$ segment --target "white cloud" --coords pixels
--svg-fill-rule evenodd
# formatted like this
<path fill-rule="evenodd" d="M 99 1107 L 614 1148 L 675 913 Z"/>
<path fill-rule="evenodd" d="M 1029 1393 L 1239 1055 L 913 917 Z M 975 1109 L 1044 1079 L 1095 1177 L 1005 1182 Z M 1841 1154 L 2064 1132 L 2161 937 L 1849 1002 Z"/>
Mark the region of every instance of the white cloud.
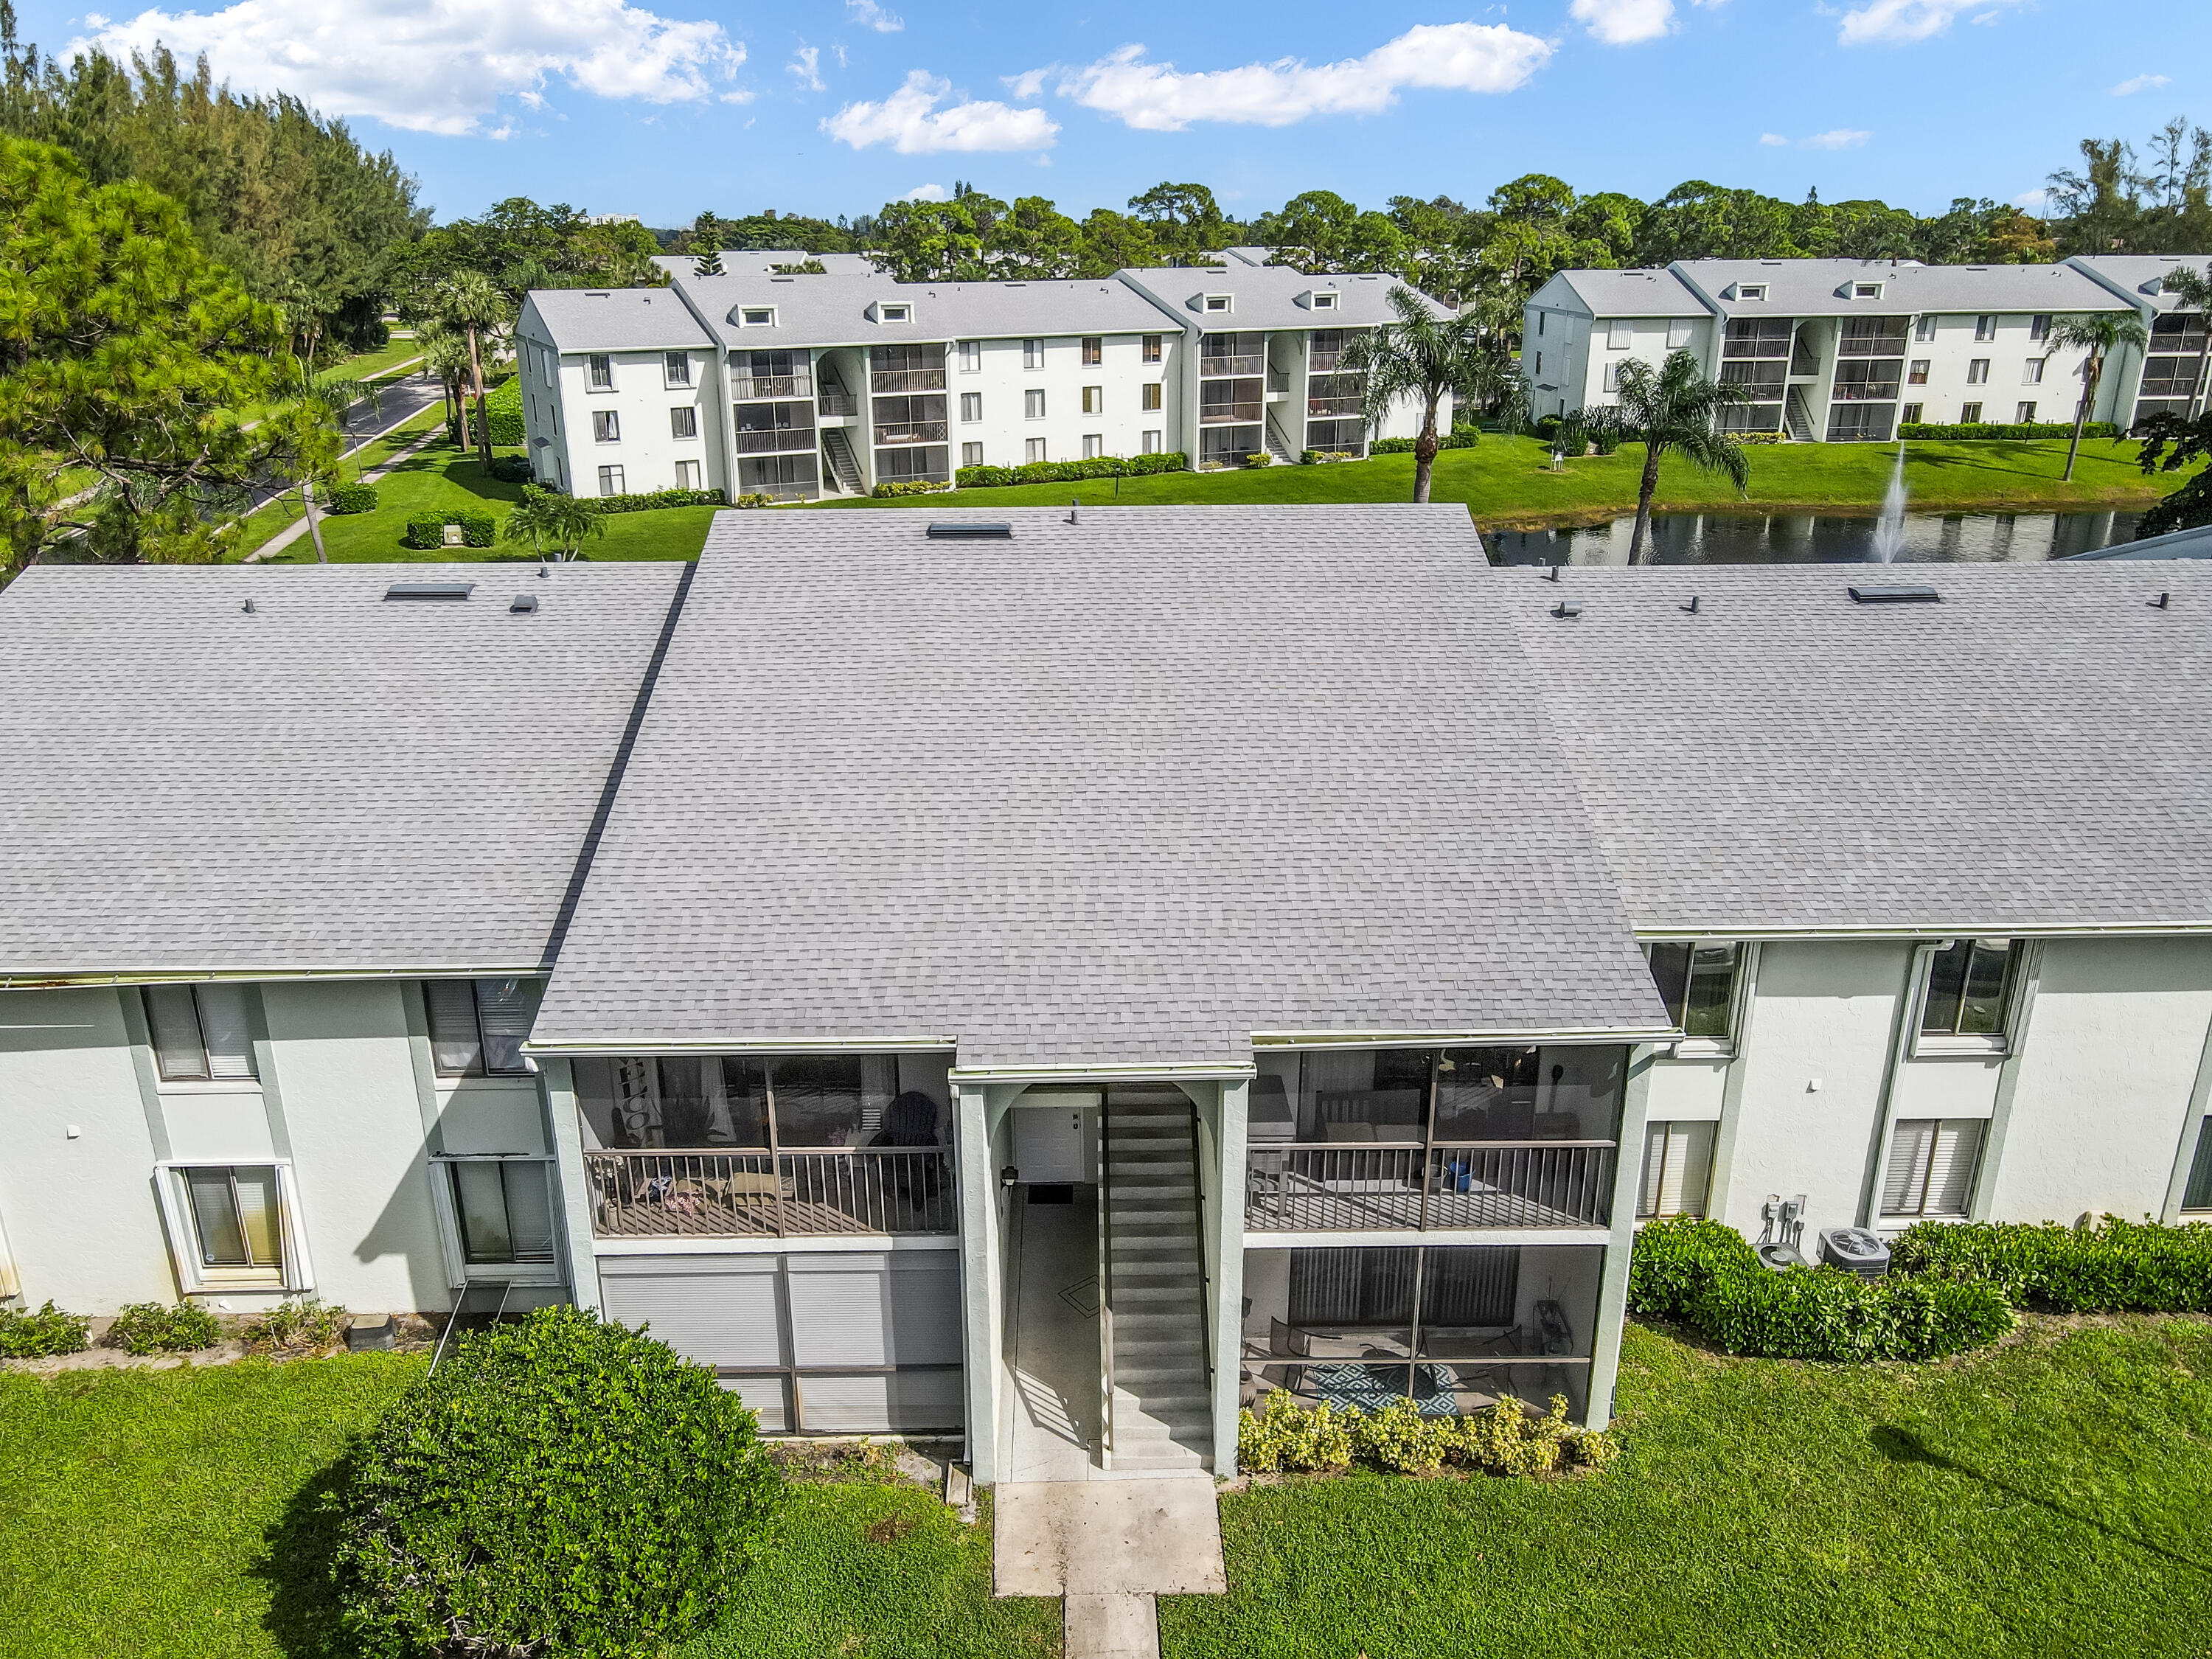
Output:
<path fill-rule="evenodd" d="M 903 18 L 888 12 L 875 0 L 847 0 L 848 9 L 854 22 L 881 33 L 895 33 L 903 30 Z"/>
<path fill-rule="evenodd" d="M 330 117 L 373 117 L 394 126 L 447 136 L 505 136 L 511 125 L 485 132 L 503 94 L 537 103 L 552 76 L 598 96 L 662 103 L 704 100 L 744 62 L 744 49 L 713 21 L 676 21 L 617 0 L 510 0 L 495 6 L 433 0 L 240 0 L 213 13 L 149 9 L 122 21 L 88 15 L 91 33 L 69 43 L 62 57 L 96 49 L 122 59 L 163 43 L 185 61 L 204 52 L 240 91 L 291 93 Z"/>
<path fill-rule="evenodd" d="M 1051 146 L 1060 128 L 1041 108 L 1016 108 L 997 101 L 964 100 L 940 111 L 936 106 L 952 93 L 951 84 L 919 69 L 911 71 L 900 88 L 882 101 L 849 103 L 820 124 L 824 133 L 858 149 L 885 142 L 902 154 L 932 154 L 947 151 L 1000 151 L 1042 149 Z"/>
<path fill-rule="evenodd" d="M 2048 204 L 2048 191 L 2042 189 L 2037 189 L 2024 193 L 2013 198 L 2012 205 L 2031 215 L 2040 215 Z"/>
<path fill-rule="evenodd" d="M 1014 76 L 1001 77 L 1001 81 L 1013 96 L 1021 99 L 1034 99 L 1041 94 L 1046 82 L 1060 66 L 1054 64 L 1028 70 Z"/>
<path fill-rule="evenodd" d="M 1982 0 L 1870 0 L 1868 3 L 1844 13 L 1838 33 L 1839 42 L 1846 45 L 1918 41 L 1945 31 L 1958 16 L 1978 7 Z M 1995 22 L 2005 5 L 2022 3 L 2022 0 L 1999 0 L 1999 4 L 1978 14 L 1971 21 L 1979 23 Z"/>
<path fill-rule="evenodd" d="M 1761 133 L 1759 142 L 1762 146 L 1786 146 L 1790 141 L 1782 135 L 1770 132 Z"/>
<path fill-rule="evenodd" d="M 1572 0 L 1570 15 L 1584 23 L 1589 34 L 1605 44 L 1627 45 L 1660 38 L 1674 30 L 1673 0 Z"/>
<path fill-rule="evenodd" d="M 2171 84 L 2171 77 L 2161 74 L 2143 74 L 2128 79 L 2109 88 L 2111 95 L 2117 97 L 2127 97 L 2142 91 L 2158 88 Z"/>
<path fill-rule="evenodd" d="M 1808 137 L 1802 142 L 1808 147 L 1832 150 L 1863 147 L 1871 136 L 1869 131 L 1838 129 Z"/>
<path fill-rule="evenodd" d="M 1224 70 L 1182 73 L 1169 64 L 1145 62 L 1142 46 L 1128 46 L 1085 68 L 1067 70 L 1057 90 L 1085 106 L 1117 117 L 1133 129 L 1181 131 L 1193 121 L 1221 121 L 1281 127 L 1320 113 L 1372 113 L 1389 107 L 1403 88 L 1443 88 L 1485 93 L 1510 92 L 1524 83 L 1553 52 L 1550 44 L 1504 26 L 1463 23 L 1417 26 L 1361 58 L 1314 67 L 1291 58 Z"/>
<path fill-rule="evenodd" d="M 819 75 L 819 49 L 811 46 L 801 46 L 796 50 L 793 59 L 787 67 L 787 71 L 798 78 L 803 89 L 813 92 L 825 91 L 825 85 Z"/>
<path fill-rule="evenodd" d="M 921 202 L 938 202 L 946 200 L 948 193 L 943 185 L 933 183 L 920 185 L 904 194 L 902 200 Z"/>

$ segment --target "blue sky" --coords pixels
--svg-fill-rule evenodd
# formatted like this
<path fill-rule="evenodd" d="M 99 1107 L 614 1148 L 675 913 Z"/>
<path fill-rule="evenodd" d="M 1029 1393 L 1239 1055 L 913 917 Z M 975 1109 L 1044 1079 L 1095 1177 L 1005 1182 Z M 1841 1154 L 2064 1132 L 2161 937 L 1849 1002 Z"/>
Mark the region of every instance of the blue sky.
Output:
<path fill-rule="evenodd" d="M 1517 0 L 1516 4 L 1352 4 L 1313 0 L 1207 9 L 1138 0 L 1047 7 L 1012 1 L 823 0 L 747 9 L 711 0 L 264 0 L 109 16 L 20 0 L 23 34 L 49 49 L 94 39 L 121 51 L 162 39 L 183 56 L 203 49 L 237 88 L 295 92 L 393 152 L 444 219 L 517 192 L 665 224 L 769 207 L 836 216 L 968 179 L 999 197 L 1042 192 L 1079 215 L 1169 179 L 1208 183 L 1232 213 L 1257 213 L 1306 188 L 1330 188 L 1369 206 L 1401 191 L 1479 203 L 1497 183 L 1532 170 L 1649 198 L 1693 177 L 1797 198 L 1874 196 L 1927 211 L 1960 194 L 2021 199 L 2088 134 L 2142 139 L 2176 112 L 2212 125 L 2212 7 L 2184 3 L 2133 14 L 2098 0 Z"/>

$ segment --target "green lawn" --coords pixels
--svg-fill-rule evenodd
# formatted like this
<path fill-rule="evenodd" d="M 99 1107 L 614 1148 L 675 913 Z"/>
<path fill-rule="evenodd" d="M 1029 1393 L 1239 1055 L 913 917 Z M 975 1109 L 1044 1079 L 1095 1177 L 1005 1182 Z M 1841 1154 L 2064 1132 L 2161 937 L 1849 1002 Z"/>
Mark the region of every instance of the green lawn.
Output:
<path fill-rule="evenodd" d="M 1224 1504 L 1231 1595 L 1165 1603 L 1164 1651 L 1180 1659 L 1517 1659 L 1517 1656 L 2203 1656 L 2212 1642 L 2212 1323 L 2142 1319 L 2060 1336 L 2040 1333 L 1994 1352 L 1927 1366 L 1833 1367 L 1715 1358 L 1632 1325 L 1622 1372 L 1624 1456 L 1604 1475 L 1553 1484 L 1364 1478 L 1257 1489 Z"/>
<path fill-rule="evenodd" d="M 1162 1604 L 1166 1659 L 1530 1659 L 1538 1656 L 2204 1656 L 2212 1611 L 2212 1322 L 2141 1317 L 2066 1333 L 2046 1325 L 1997 1350 L 1928 1366 L 1832 1367 L 1717 1358 L 1640 1327 L 1628 1329 L 1621 1381 L 1623 1457 L 1602 1475 L 1553 1482 L 1366 1477 L 1266 1486 L 1224 1501 L 1231 1595 Z M 360 1356 L 279 1365 L 76 1373 L 52 1383 L 0 1374 L 0 1649 L 15 1659 L 184 1655 L 330 1659 L 313 1529 L 299 1518 L 339 1444 L 421 1371 L 420 1358 Z M 683 1650 L 683 1659 L 993 1659 L 1054 1652 L 1058 1620 L 1051 1603 L 989 1600 L 988 1540 L 916 1488 L 859 1483 L 796 1486 L 758 1567 L 718 1626 Z"/>
<path fill-rule="evenodd" d="M 317 376 L 324 380 L 340 378 L 356 380 L 370 380 L 421 356 L 421 347 L 415 339 L 394 337 L 384 348 L 346 358 Z"/>
<path fill-rule="evenodd" d="M 2071 484 L 2060 483 L 2066 445 L 2062 441 L 1917 442 L 1908 446 L 1907 480 L 1915 508 L 2034 510 L 2147 506 L 2179 482 L 2172 476 L 2148 480 L 2135 467 L 2137 442 L 2085 440 Z M 1589 523 L 1634 510 L 1643 457 L 1640 446 L 1569 461 L 1561 473 L 1549 471 L 1549 452 L 1535 439 L 1492 435 L 1471 448 L 1441 452 L 1432 482 L 1432 500 L 1465 503 L 1484 528 L 1533 528 L 1562 523 Z M 928 507 L 951 499 L 963 505 L 1051 505 L 1075 501 L 1134 504 L 1393 501 L 1411 500 L 1413 458 L 1401 453 L 1356 462 L 1234 470 L 962 491 L 951 495 L 826 503 L 834 507 Z M 1726 482 L 1671 458 L 1662 461 L 1656 509 L 1875 511 L 1885 492 L 1896 457 L 1893 445 L 1801 444 L 1752 447 L 1749 500 L 1741 499 Z"/>

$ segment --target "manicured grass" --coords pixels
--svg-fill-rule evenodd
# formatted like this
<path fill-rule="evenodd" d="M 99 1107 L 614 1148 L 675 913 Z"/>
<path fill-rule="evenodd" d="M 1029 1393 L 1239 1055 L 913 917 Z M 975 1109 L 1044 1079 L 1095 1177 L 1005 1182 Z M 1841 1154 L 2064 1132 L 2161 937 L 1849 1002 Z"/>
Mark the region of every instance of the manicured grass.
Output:
<path fill-rule="evenodd" d="M 1720 1358 L 1631 1326 L 1621 1376 L 1623 1456 L 1602 1475 L 1555 1481 L 1364 1476 L 1259 1487 L 1224 1501 L 1231 1595 L 1162 1603 L 1165 1659 L 1528 1659 L 1528 1656 L 2203 1655 L 2212 1583 L 2212 1322 L 2140 1317 L 2067 1332 L 2047 1325 L 1997 1349 L 1933 1365 L 1834 1367 Z M 0 1374 L 0 1649 L 14 1659 L 184 1655 L 335 1658 L 311 1504 L 339 1447 L 422 1371 L 421 1358 L 357 1356 L 285 1364 L 76 1373 L 52 1383 Z M 990 1599 L 988 1540 L 917 1488 L 860 1482 L 797 1485 L 734 1604 L 682 1659 L 805 1659 L 845 1653 L 893 1659 L 997 1659 L 1054 1652 L 1059 1620 L 1053 1603 Z"/>
<path fill-rule="evenodd" d="M 1257 1489 L 1224 1502 L 1231 1595 L 1163 1603 L 1164 1652 L 1176 1659 L 1522 1659 L 1522 1656 L 1947 1655 L 2203 1655 L 2212 1594 L 2212 1323 L 2142 1319 L 2063 1334 L 2045 1329 L 1996 1350 L 1928 1366 L 1831 1367 L 1717 1358 L 1636 1326 L 1627 1331 L 1622 1378 L 1624 1455 L 1602 1476 L 1553 1483 L 1364 1477 Z"/>
<path fill-rule="evenodd" d="M 1908 446 L 1907 478 L 1914 507 L 1966 510 L 2054 510 L 2147 506 L 2179 482 L 2171 476 L 2146 480 L 2135 465 L 2138 443 L 2084 441 L 2072 483 L 2063 483 L 2064 441 L 1917 442 Z M 959 491 L 950 495 L 825 503 L 832 507 L 912 507 L 1067 503 L 1180 504 L 1400 501 L 1411 500 L 1413 459 L 1402 453 L 1355 462 L 1247 469 Z M 1549 453 L 1537 440 L 1492 435 L 1471 448 L 1441 452 L 1432 481 L 1432 501 L 1465 503 L 1485 528 L 1533 528 L 1553 524 L 1592 522 L 1633 511 L 1644 457 L 1640 446 L 1569 461 L 1561 473 L 1549 471 Z M 1894 445 L 1802 444 L 1751 447 L 1749 499 L 1739 497 L 1726 481 L 1672 459 L 1663 460 L 1655 509 L 1875 511 L 1894 465 Z"/>
<path fill-rule="evenodd" d="M 340 362 L 321 374 L 318 379 L 337 379 L 366 380 L 376 377 L 401 364 L 422 356 L 420 343 L 410 337 L 394 337 L 384 347 L 371 352 L 358 354 Z"/>

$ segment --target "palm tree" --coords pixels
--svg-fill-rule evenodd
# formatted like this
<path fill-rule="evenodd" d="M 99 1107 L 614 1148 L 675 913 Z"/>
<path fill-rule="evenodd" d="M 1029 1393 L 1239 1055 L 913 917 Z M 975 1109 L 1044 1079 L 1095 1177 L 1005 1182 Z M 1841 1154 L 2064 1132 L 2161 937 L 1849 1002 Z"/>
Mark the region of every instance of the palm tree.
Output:
<path fill-rule="evenodd" d="M 549 542 L 565 561 L 574 557 L 584 538 L 605 535 L 604 514 L 586 501 L 529 484 L 523 487 L 520 501 L 510 513 L 501 532 L 506 540 L 529 543 L 542 556 Z"/>
<path fill-rule="evenodd" d="M 2191 264 L 2178 264 L 2162 278 L 2162 290 L 2177 297 L 2182 307 L 2197 311 L 2207 330 L 2212 330 L 2212 266 L 2202 272 Z M 2203 342 L 2197 355 L 2197 373 L 2187 413 L 2192 416 L 2197 412 L 2197 398 L 2202 395 L 2208 355 L 2212 356 L 2212 334 L 2200 334 Z"/>
<path fill-rule="evenodd" d="M 2131 313 L 2057 317 L 2045 340 L 2046 350 L 2080 349 L 2087 353 L 2081 370 L 2085 387 L 2076 408 L 2063 479 L 2070 482 L 2084 426 L 2092 410 L 2105 363 L 2110 354 L 2124 345 L 2141 350 L 2148 347 L 2148 335 L 2139 318 Z"/>
<path fill-rule="evenodd" d="M 483 274 L 471 270 L 456 272 L 440 289 L 434 304 L 440 319 L 449 328 L 465 336 L 469 350 L 471 390 L 476 409 L 476 444 L 483 469 L 489 474 L 492 459 L 483 364 L 483 339 L 505 324 L 509 307 L 506 296 Z"/>
<path fill-rule="evenodd" d="M 469 448 L 471 427 L 464 389 L 472 362 L 465 337 L 430 322 L 418 329 L 418 343 L 422 349 L 424 372 L 438 376 L 445 395 L 448 423 L 458 423 L 460 447 Z"/>
<path fill-rule="evenodd" d="M 1618 374 L 1619 405 L 1595 412 L 1598 420 L 1625 442 L 1642 442 L 1645 453 L 1628 562 L 1638 564 L 1645 544 L 1662 457 L 1670 450 L 1702 470 L 1725 475 L 1742 494 L 1746 489 L 1749 468 L 1742 444 L 1717 426 L 1718 410 L 1746 403 L 1748 396 L 1741 386 L 1707 380 L 1696 358 L 1686 349 L 1671 353 L 1656 371 L 1649 362 L 1632 358 L 1620 363 Z"/>
<path fill-rule="evenodd" d="M 1400 320 L 1355 333 L 1340 359 L 1340 372 L 1363 375 L 1363 415 L 1370 429 L 1379 428 L 1394 405 L 1411 398 L 1422 405 L 1422 425 L 1415 441 L 1414 502 L 1425 504 L 1430 499 L 1433 462 L 1442 442 L 1436 422 L 1440 404 L 1447 394 L 1468 405 L 1501 405 L 1509 431 L 1519 429 L 1518 378 L 1476 315 L 1438 316 L 1425 301 L 1399 286 L 1387 296 Z"/>

